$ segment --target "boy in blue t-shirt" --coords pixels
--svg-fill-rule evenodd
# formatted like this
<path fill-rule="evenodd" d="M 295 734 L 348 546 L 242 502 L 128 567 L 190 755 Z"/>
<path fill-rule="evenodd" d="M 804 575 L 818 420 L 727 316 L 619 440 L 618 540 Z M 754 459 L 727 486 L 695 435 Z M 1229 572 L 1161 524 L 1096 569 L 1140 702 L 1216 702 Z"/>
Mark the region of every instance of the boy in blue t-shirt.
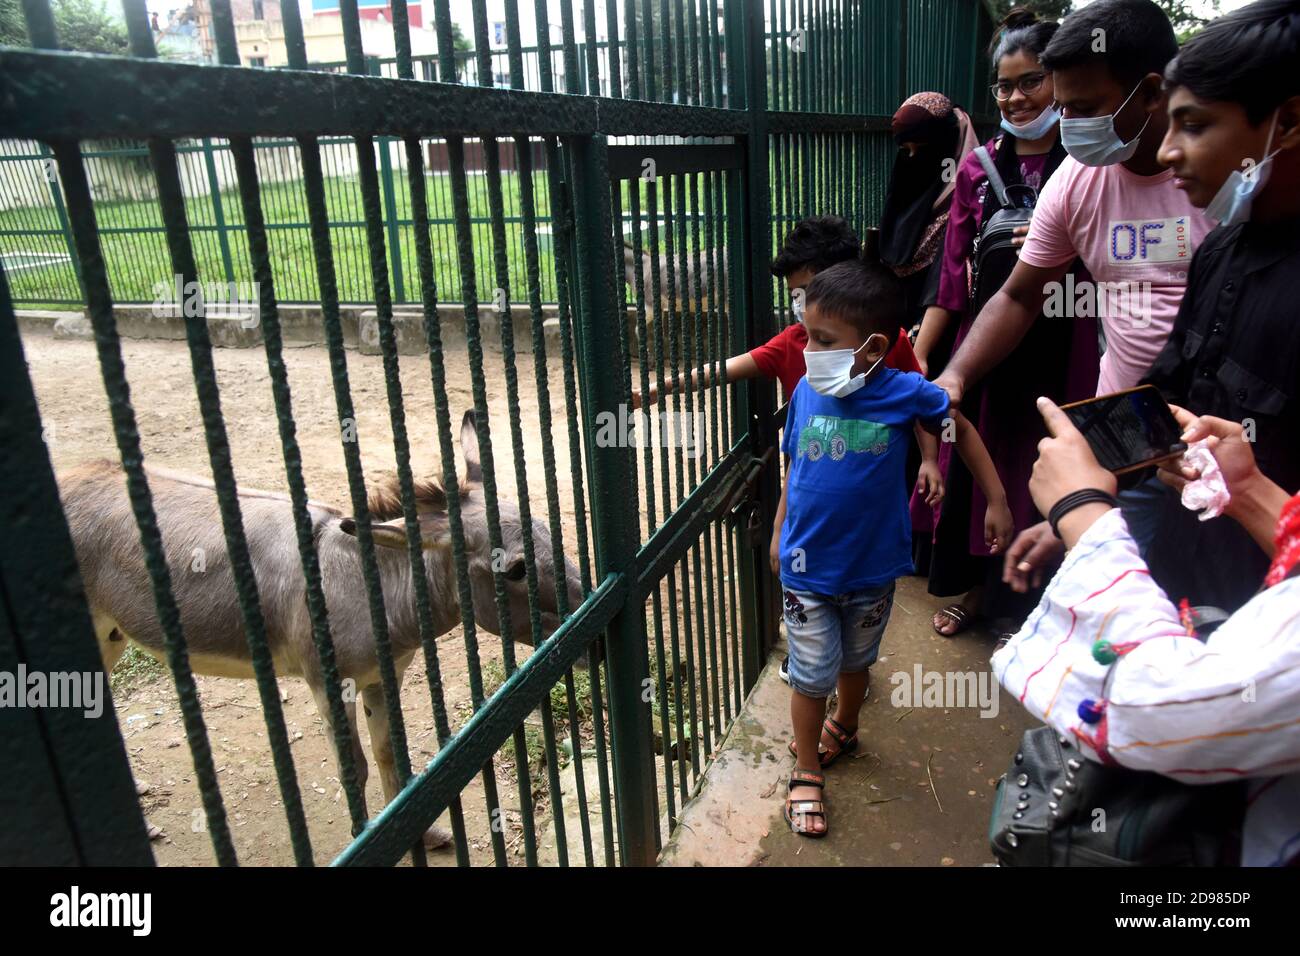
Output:
<path fill-rule="evenodd" d="M 788 642 L 796 766 L 790 780 L 784 816 L 794 832 L 819 838 L 827 833 L 822 771 L 841 753 L 856 750 L 858 715 L 892 606 L 896 578 L 912 571 L 905 464 L 908 435 L 916 422 L 935 434 L 951 426 L 958 450 L 990 504 L 985 519 L 986 538 L 995 554 L 1008 545 L 1014 530 L 1004 491 L 980 436 L 959 411 L 950 409 L 947 393 L 915 373 L 879 367 L 902 323 L 905 302 L 897 278 L 880 264 L 857 261 L 838 264 L 818 274 L 805 289 L 806 374 L 791 396 L 782 449 L 790 459 L 772 543 L 773 570 L 781 577 Z M 826 697 L 838 688 L 837 713 L 826 720 Z"/>

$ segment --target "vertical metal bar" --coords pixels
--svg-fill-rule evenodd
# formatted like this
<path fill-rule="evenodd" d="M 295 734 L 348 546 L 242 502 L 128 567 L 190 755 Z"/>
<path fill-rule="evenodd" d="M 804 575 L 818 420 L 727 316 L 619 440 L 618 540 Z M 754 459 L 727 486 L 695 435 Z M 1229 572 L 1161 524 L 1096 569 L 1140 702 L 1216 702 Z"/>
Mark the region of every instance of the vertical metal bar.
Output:
<path fill-rule="evenodd" d="M 679 236 L 682 252 L 688 256 L 691 271 L 683 274 L 683 296 L 691 315 L 690 338 L 694 356 L 689 349 L 684 356 L 683 365 L 688 385 L 685 391 L 687 419 L 693 428 L 697 419 L 693 396 L 698 395 L 701 414 L 704 406 L 703 329 L 701 323 L 702 304 L 700 266 L 698 173 L 685 176 L 682 185 L 689 181 L 690 242 L 686 241 L 686 216 L 679 219 Z M 691 548 L 695 587 L 695 621 L 698 650 L 700 708 L 705 758 L 712 753 L 712 729 L 717 722 L 710 720 L 710 682 L 716 672 L 716 662 L 713 652 L 711 635 L 706 628 L 706 606 L 710 619 L 713 599 L 711 579 L 704 575 L 701 563 L 701 544 L 698 538 Z M 688 455 L 689 484 L 693 489 L 704 474 L 703 462 L 697 474 L 695 455 Z M 702 538 L 706 565 L 711 568 L 711 544 L 706 533 Z M 689 388 L 693 356 L 695 360 L 693 373 L 698 379 L 697 389 Z M 690 288 L 686 287 L 687 274 L 690 278 Z"/>
<path fill-rule="evenodd" d="M 898 86 L 892 102 L 901 103 L 909 94 L 909 0 L 897 0 L 899 21 L 898 68 Z"/>
<path fill-rule="evenodd" d="M 673 176 L 664 176 L 665 229 L 665 245 L 670 323 L 670 356 L 673 387 L 673 434 L 672 439 L 678 506 L 686 498 L 687 489 L 681 443 L 682 399 L 683 390 L 690 396 L 689 380 L 682 376 L 689 375 L 689 361 L 683 361 L 679 367 L 679 354 L 684 352 L 682 305 L 686 298 L 687 275 L 685 254 L 680 247 L 684 246 L 685 224 L 685 205 L 683 177 L 679 173 L 676 178 L 676 204 L 673 200 Z M 698 716 L 695 694 L 697 679 L 694 657 L 693 626 L 691 611 L 691 579 L 688 562 L 684 559 L 680 562 L 683 575 L 681 613 L 686 674 L 682 678 L 686 683 L 689 736 L 678 740 L 688 740 L 693 778 L 699 775 L 699 748 L 695 745 Z M 680 270 L 681 292 L 677 289 L 677 276 Z M 675 261 L 675 248 L 681 257 Z M 674 238 L 674 226 L 680 238 Z M 681 673 L 675 659 L 675 671 Z M 675 600 L 670 606 L 677 607 Z"/>
<path fill-rule="evenodd" d="M 186 322 L 186 334 L 222 524 L 241 609 L 242 621 L 258 686 L 279 787 L 284 800 L 295 857 L 299 865 L 310 865 L 312 858 L 307 828 L 260 604 L 259 592 L 243 527 L 204 309 L 200 306 L 199 315 Z M 151 138 L 148 142 L 173 269 L 183 282 L 198 281 L 173 142 Z M 139 57 L 156 57 L 143 0 L 123 0 L 133 53 Z"/>
<path fill-rule="evenodd" d="M 675 0 L 674 6 L 676 43 L 676 77 L 675 88 L 678 93 L 678 102 L 684 104 L 691 103 L 691 89 L 688 84 L 687 61 L 686 62 L 688 44 L 685 23 L 684 0 Z"/>
<path fill-rule="evenodd" d="M 471 673 L 471 693 L 474 706 L 480 706 L 482 699 L 481 675 L 477 671 L 474 614 L 459 497 L 459 489 L 450 434 L 450 413 L 446 387 L 444 361 L 429 233 L 427 198 L 422 144 L 417 136 L 406 138 L 406 146 L 417 262 L 420 277 L 426 341 L 435 406 L 435 423 L 443 466 L 443 485 L 448 501 L 448 520 L 453 543 L 453 562 L 456 570 L 457 592 Z M 440 749 L 450 742 L 451 732 L 442 690 L 441 675 L 436 642 L 423 640 L 422 624 L 422 642 Z M 467 866 L 469 861 L 462 806 L 458 798 L 449 807 L 458 865 Z M 478 685 L 476 697 L 474 686 L 476 677 Z"/>
<path fill-rule="evenodd" d="M 701 53 L 698 33 L 697 0 L 685 0 L 688 4 L 687 14 L 690 72 L 690 82 L 691 102 L 695 105 L 701 105 L 700 64 L 700 57 Z"/>
<path fill-rule="evenodd" d="M 628 97 L 632 99 L 641 99 L 640 65 L 640 54 L 638 48 L 639 38 L 636 20 L 635 0 L 624 0 L 624 15 L 627 49 Z M 635 191 L 640 188 L 632 181 L 631 190 Z M 616 0 L 607 0 L 612 9 Z"/>
<path fill-rule="evenodd" d="M 734 55 L 736 64 L 735 83 L 743 83 L 750 126 L 747 141 L 747 159 L 744 179 L 737 177 L 729 199 L 729 209 L 740 211 L 741 247 L 750 250 L 744 273 L 743 297 L 735 301 L 733 326 L 745 316 L 750 318 L 747 337 L 732 347 L 752 347 L 773 335 L 770 259 L 770 217 L 765 78 L 757 66 L 763 62 L 764 42 L 762 16 L 740 4 L 733 14 Z M 760 503 L 759 540 L 752 543 L 740 571 L 741 603 L 745 610 L 744 630 L 753 637 L 746 640 L 743 661 L 745 691 L 756 684 L 767 648 L 774 642 L 780 595 L 768 570 L 765 542 L 769 541 L 778 493 L 775 469 L 765 469 L 759 479 L 758 499 Z M 758 454 L 777 443 L 772 427 L 773 389 L 750 380 L 739 394 L 738 411 L 754 437 L 752 446 Z"/>
<path fill-rule="evenodd" d="M 649 672 L 643 607 L 630 601 L 610 622 L 605 656 L 609 679 L 615 785 L 619 802 L 621 861 L 626 865 L 652 865 L 656 829 L 649 711 L 641 704 L 640 689 Z M 623 308 L 615 299 L 610 267 L 613 253 L 608 201 L 610 182 L 605 137 L 571 139 L 570 146 L 583 187 L 574 194 L 579 257 L 583 262 L 608 264 L 603 268 L 582 271 L 583 292 L 579 326 L 587 357 L 612 355 L 618 346 L 613 319 L 626 328 Z M 600 574 L 630 574 L 634 570 L 637 518 L 627 507 L 626 493 L 634 470 L 630 448 L 592 448 L 593 517 L 597 534 Z M 624 397 L 625 384 L 591 364 L 586 370 L 592 379 L 592 411 L 615 411 Z"/>
<path fill-rule="evenodd" d="M 101 689 L 107 683 L 81 584 L 72 540 L 61 507 L 6 276 L 0 267 L 0 448 L 0 479 L 7 490 L 0 512 L 11 546 L 0 551 L 0 670 L 12 676 L 25 666 L 31 672 L 93 674 Z M 0 830 L 0 857 L 8 865 L 153 865 L 154 859 L 110 694 L 99 712 L 60 707 L 0 708 L 0 753 L 7 771 L 0 805 L 6 823 Z"/>
<path fill-rule="evenodd" d="M 414 78 L 411 56 L 409 17 L 406 0 L 389 0 L 393 19 L 394 44 L 396 71 L 398 77 L 408 79 Z M 395 282 L 395 288 L 401 285 Z"/>
<path fill-rule="evenodd" d="M 664 322 L 667 314 L 663 306 L 662 270 L 659 243 L 660 230 L 657 206 L 657 181 L 652 178 L 647 184 L 647 206 L 649 222 L 651 297 L 654 303 L 654 325 L 656 380 L 659 399 L 661 488 L 663 497 L 663 514 L 668 515 L 673 510 L 668 445 L 663 435 L 666 424 L 663 417 L 668 401 L 664 390 L 665 374 Z M 681 704 L 681 672 L 678 648 L 678 621 L 676 591 L 676 565 L 667 570 L 667 594 L 666 605 L 670 613 L 669 632 L 673 681 L 673 695 L 670 702 L 665 685 L 660 694 L 661 708 L 666 726 L 670 709 L 676 712 L 675 739 L 666 727 L 663 732 L 663 745 L 666 765 L 670 757 L 677 762 L 680 794 L 683 804 L 687 797 L 687 783 L 684 757 L 686 745 Z M 661 678 L 660 683 L 666 685 L 664 653 L 661 644 L 657 649 L 657 661 Z M 671 204 L 671 189 L 669 177 L 664 176 L 666 221 Z M 666 766 L 665 787 L 668 794 L 670 814 L 673 814 L 671 775 Z M 671 270 L 671 247 L 669 247 L 669 261 Z M 670 820 L 675 826 L 675 815 Z M 671 236 L 671 227 L 665 231 Z"/>
<path fill-rule="evenodd" d="M 485 159 L 492 256 L 497 287 L 492 298 L 504 310 L 499 313 L 503 351 L 507 361 L 506 371 L 510 425 L 515 441 L 516 468 L 523 464 L 522 434 L 519 429 L 517 375 L 514 368 L 512 323 L 508 260 L 505 243 L 499 148 L 495 137 L 485 137 L 479 142 Z M 494 554 L 504 553 L 500 524 L 484 372 L 476 303 L 471 320 L 469 301 L 466 305 L 466 327 L 469 344 L 472 387 L 477 414 L 475 424 L 480 444 L 490 542 Z M 526 865 L 537 865 L 535 824 L 526 737 L 522 724 L 514 730 L 513 736 Z M 501 632 L 503 661 L 507 677 L 516 670 L 512 617 L 503 572 L 494 568 L 494 589 Z M 474 0 L 475 46 L 480 52 L 479 85 L 492 86 L 485 0 Z M 530 573 L 529 596 L 530 612 L 536 615 L 535 644 L 540 630 L 540 614 L 537 608 L 535 565 Z M 525 478 L 519 481 L 521 522 L 529 513 Z M 531 559 L 531 521 L 529 517 L 525 545 L 526 552 Z"/>
<path fill-rule="evenodd" d="M 187 741 L 192 756 L 208 828 L 219 865 L 231 865 L 237 863 L 193 675 L 152 500 L 144 470 L 138 427 L 130 397 L 88 180 L 76 143 L 52 142 L 52 147 L 68 201 L 69 215 L 87 293 L 87 311 L 95 330 L 98 355 L 116 438 L 158 612 L 168 664 L 174 680 Z"/>
<path fill-rule="evenodd" d="M 516 144 L 520 182 L 520 194 L 532 329 L 533 358 L 542 443 L 543 471 L 545 477 L 555 579 L 556 604 L 561 620 L 569 614 L 567 582 L 556 475 L 556 460 L 551 435 L 552 424 L 545 338 L 538 277 L 539 272 L 531 144 L 527 137 L 517 137 Z M 555 754 L 553 718 L 548 694 L 542 701 L 544 728 L 556 845 L 561 866 L 568 866 L 568 851 L 558 764 Z M 576 703 L 571 669 L 566 675 L 571 734 L 577 741 L 574 747 L 574 769 L 579 809 L 588 861 L 590 866 L 590 841 L 580 736 L 577 731 Z M 521 487 L 519 494 L 521 502 L 525 500 L 527 488 Z M 540 622 L 535 622 L 534 632 L 540 634 Z M 516 448 L 516 459 L 522 461 L 521 452 Z"/>
<path fill-rule="evenodd" d="M 244 215 L 253 274 L 259 290 L 259 313 L 290 492 L 297 539 L 306 582 L 306 599 L 328 704 L 340 774 L 354 828 L 358 829 L 365 824 L 364 800 L 358 780 L 347 715 L 344 707 L 313 534 L 285 364 L 283 360 L 281 330 L 261 202 L 259 179 L 251 141 L 247 137 L 231 139 Z M 219 63 L 237 65 L 239 59 L 228 0 L 218 0 L 212 5 Z M 296 8 L 286 14 L 296 18 Z"/>
<path fill-rule="evenodd" d="M 574 366 L 574 338 L 571 320 L 571 304 L 577 297 L 571 294 L 571 275 L 572 225 L 569 194 L 560 173 L 562 169 L 557 142 L 553 137 L 546 140 L 549 199 L 555 234 L 558 311 L 565 404 L 571 411 L 579 408 Z M 606 863 L 612 865 L 614 844 L 606 755 L 604 721 L 600 689 L 600 669 L 595 652 L 604 646 L 599 639 L 589 652 L 588 673 L 591 688 L 593 732 L 596 744 L 598 788 L 602 811 L 602 822 Z M 591 566 L 589 556 L 579 416 L 571 413 L 568 417 L 568 440 L 580 572 L 584 594 L 592 591 Z M 570 698 L 570 717 L 575 756 L 580 757 L 582 752 L 573 700 L 573 684 L 571 676 L 566 676 L 566 690 Z M 593 863 L 588 820 L 584 808 L 582 820 L 586 865 Z"/>
<path fill-rule="evenodd" d="M 645 99 L 651 101 L 656 99 L 656 64 L 654 48 L 654 21 L 652 0 L 641 0 L 642 18 L 644 22 L 645 48 L 644 70 L 645 80 Z"/>
<path fill-rule="evenodd" d="M 719 15 L 718 0 L 706 0 L 709 16 L 709 28 L 711 40 L 710 53 L 708 62 L 711 66 L 711 72 L 714 92 L 713 97 L 713 103 L 720 107 L 725 105 L 724 100 L 722 73 L 722 41 L 718 27 Z"/>
<path fill-rule="evenodd" d="M 578 56 L 575 39 L 573 8 L 573 0 L 560 0 L 563 41 L 564 47 L 565 81 L 566 88 L 565 92 L 576 93 L 581 91 L 582 81 L 578 64 Z"/>
<path fill-rule="evenodd" d="M 715 467 L 730 445 L 720 438 L 722 425 L 725 421 L 726 376 L 725 372 L 726 356 L 721 350 L 721 329 L 725 303 L 720 303 L 722 289 L 725 284 L 719 282 L 717 254 L 722 235 L 714 230 L 722 216 L 720 184 L 721 173 L 711 172 L 705 174 L 705 244 L 709 252 L 709 309 L 705 316 L 709 357 L 710 409 L 712 424 L 712 463 Z M 731 718 L 730 696 L 726 693 L 730 669 L 727 654 L 728 633 L 727 622 L 727 594 L 720 594 L 717 601 L 718 628 L 716 632 L 721 643 L 721 694 L 715 689 L 715 706 L 720 696 L 724 714 L 719 723 L 720 728 L 730 724 Z M 729 580 L 725 576 L 721 525 L 715 521 L 712 528 L 717 563 L 706 557 L 712 581 L 722 580 L 729 592 Z"/>
<path fill-rule="evenodd" d="M 404 512 L 412 574 L 415 579 L 425 579 L 422 545 L 416 509 L 397 353 L 380 202 L 380 186 L 375 165 L 373 137 L 356 136 L 357 161 L 371 279 L 378 322 L 388 404 Z M 399 783 L 404 786 L 412 775 L 398 683 L 383 597 L 376 572 L 376 592 L 371 598 L 370 605 L 383 698 L 388 714 L 390 745 Z M 341 0 L 340 6 L 349 73 L 366 73 L 356 0 Z M 422 843 L 412 848 L 412 861 L 418 866 L 425 864 Z M 358 466 L 354 496 L 364 500 L 364 487 Z M 358 536 L 364 558 L 366 549 L 360 518 L 357 514 Z"/>
<path fill-rule="evenodd" d="M 548 0 L 534 0 L 534 11 L 536 27 L 536 37 L 538 53 L 539 87 L 540 91 L 551 92 L 554 88 L 554 81 L 549 17 Z"/>
<path fill-rule="evenodd" d="M 617 0 L 604 0 L 606 13 L 608 40 L 607 53 L 607 65 L 610 82 L 609 96 L 615 98 L 623 98 L 624 94 L 619 49 L 619 36 Z M 634 42 L 629 34 L 629 55 Z"/>
<path fill-rule="evenodd" d="M 447 148 L 463 304 L 472 361 L 477 351 L 478 374 L 475 381 L 476 429 L 486 414 L 486 400 L 478 401 L 482 376 L 482 358 L 477 309 L 478 301 L 472 229 L 468 199 L 463 138 L 447 137 Z M 495 777 L 490 760 L 483 769 L 484 797 L 494 824 L 490 829 L 495 862 L 498 867 L 506 866 L 506 850 L 501 826 L 495 825 L 500 813 Z M 476 711 L 483 705 L 483 687 L 474 628 L 466 624 L 466 639 L 472 695 Z M 440 52 L 445 55 L 451 46 L 450 20 L 440 3 Z M 480 453 L 484 458 L 485 493 L 487 476 L 491 473 L 493 484 L 491 503 L 495 506 L 495 480 L 489 439 L 485 453 L 480 431 Z M 454 459 L 450 446 L 449 425 L 445 432 L 440 423 L 444 470 L 449 470 Z M 475 4 L 476 34 L 486 36 L 486 20 L 480 4 Z M 468 595 L 468 566 L 460 567 L 461 558 L 458 554 L 458 578 L 466 582 L 461 588 Z M 500 620 L 504 650 L 508 643 L 508 613 Z M 455 499 L 459 524 L 459 494 L 451 491 L 453 481 L 446 481 L 449 500 Z M 437 363 L 434 373 L 436 388 L 441 374 L 441 363 Z M 466 599 L 462 597 L 462 616 L 465 612 Z M 495 547 L 500 546 L 498 525 Z M 500 592 L 499 577 L 495 589 Z M 445 395 L 445 378 L 441 383 Z M 448 476 L 454 480 L 454 470 Z"/>
<path fill-rule="evenodd" d="M 640 391 L 645 409 L 650 392 L 650 360 L 648 338 L 645 269 L 639 266 L 644 262 L 641 223 L 640 180 L 629 182 L 629 200 L 633 222 L 632 239 L 633 259 L 638 265 L 635 274 L 635 289 Z M 663 637 L 663 603 L 660 585 L 656 584 L 651 592 L 656 660 L 656 685 L 660 715 L 660 731 L 669 827 L 674 827 L 676 819 L 676 802 L 672 784 L 672 735 L 670 731 Z M 646 488 L 646 515 L 648 527 L 652 530 L 658 525 L 655 503 L 654 446 L 650 433 L 652 417 L 659 417 L 656 409 L 648 409 L 650 415 L 644 420 L 647 431 L 644 444 L 643 465 Z M 652 178 L 647 184 L 653 210 L 654 183 Z M 657 229 L 651 211 L 651 231 Z"/>
<path fill-rule="evenodd" d="M 583 0 L 584 45 L 585 49 L 587 94 L 593 96 L 602 96 L 599 71 L 598 46 L 596 36 L 596 21 L 594 5 L 594 0 Z"/>
<path fill-rule="evenodd" d="M 220 192 L 220 185 L 210 139 L 205 137 L 200 141 L 203 152 L 211 202 L 226 282 L 233 285 L 235 279 L 231 252 L 226 232 L 226 225 Z"/>
<path fill-rule="evenodd" d="M 379 154 L 380 169 L 379 182 L 381 186 L 388 246 L 391 251 L 390 263 L 392 280 L 392 295 L 394 300 L 400 302 L 407 301 L 404 282 L 402 256 L 401 228 L 398 213 L 390 149 L 397 140 L 392 137 L 379 136 L 374 144 Z"/>
<path fill-rule="evenodd" d="M 53 158 L 48 146 L 41 142 L 39 146 L 43 170 L 48 167 L 50 173 L 47 177 L 52 203 L 63 238 L 68 251 L 78 288 L 78 293 L 84 301 L 85 295 L 84 283 L 81 274 L 80 262 L 71 230 L 60 184 Z"/>

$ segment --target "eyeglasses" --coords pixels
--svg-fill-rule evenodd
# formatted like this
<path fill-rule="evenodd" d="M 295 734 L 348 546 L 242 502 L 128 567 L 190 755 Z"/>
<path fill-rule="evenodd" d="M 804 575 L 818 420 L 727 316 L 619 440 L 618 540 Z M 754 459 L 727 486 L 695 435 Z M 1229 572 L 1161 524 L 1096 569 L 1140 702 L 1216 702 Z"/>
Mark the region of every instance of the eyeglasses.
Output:
<path fill-rule="evenodd" d="M 996 100 L 1004 102 L 1010 99 L 1014 90 L 1018 88 L 1022 94 L 1029 96 L 1035 93 L 1040 89 L 1047 74 L 1041 72 L 1024 75 L 1015 81 L 1001 80 L 989 87 Z"/>

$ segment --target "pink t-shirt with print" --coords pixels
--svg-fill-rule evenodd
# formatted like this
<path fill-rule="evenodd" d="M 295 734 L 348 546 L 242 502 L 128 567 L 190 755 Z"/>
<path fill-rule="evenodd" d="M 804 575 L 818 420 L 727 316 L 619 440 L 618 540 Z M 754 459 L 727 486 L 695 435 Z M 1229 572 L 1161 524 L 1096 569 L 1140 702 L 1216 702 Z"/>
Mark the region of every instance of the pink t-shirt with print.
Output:
<path fill-rule="evenodd" d="M 1091 290 L 1076 288 L 1070 283 L 1048 292 L 1045 313 L 1072 316 L 1090 308 L 1103 327 L 1107 348 L 1101 359 L 1097 395 L 1136 386 L 1166 342 L 1180 305 L 1193 252 L 1214 225 L 1174 186 L 1172 169 L 1153 176 L 1140 176 L 1119 165 L 1088 167 L 1067 156 L 1041 192 L 1020 259 L 1040 269 L 1061 266 L 1080 256 L 1097 285 Z"/>

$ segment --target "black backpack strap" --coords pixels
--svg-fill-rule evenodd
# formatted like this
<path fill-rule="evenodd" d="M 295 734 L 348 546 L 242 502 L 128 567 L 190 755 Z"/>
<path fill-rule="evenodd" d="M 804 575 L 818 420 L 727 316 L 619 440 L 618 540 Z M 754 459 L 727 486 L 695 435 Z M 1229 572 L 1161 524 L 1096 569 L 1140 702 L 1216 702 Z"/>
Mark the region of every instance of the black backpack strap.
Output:
<path fill-rule="evenodd" d="M 987 177 L 990 188 L 996 196 L 1000 207 L 1005 208 L 1009 205 L 1004 181 L 992 158 L 985 146 L 981 145 L 975 148 L 974 152 Z"/>

